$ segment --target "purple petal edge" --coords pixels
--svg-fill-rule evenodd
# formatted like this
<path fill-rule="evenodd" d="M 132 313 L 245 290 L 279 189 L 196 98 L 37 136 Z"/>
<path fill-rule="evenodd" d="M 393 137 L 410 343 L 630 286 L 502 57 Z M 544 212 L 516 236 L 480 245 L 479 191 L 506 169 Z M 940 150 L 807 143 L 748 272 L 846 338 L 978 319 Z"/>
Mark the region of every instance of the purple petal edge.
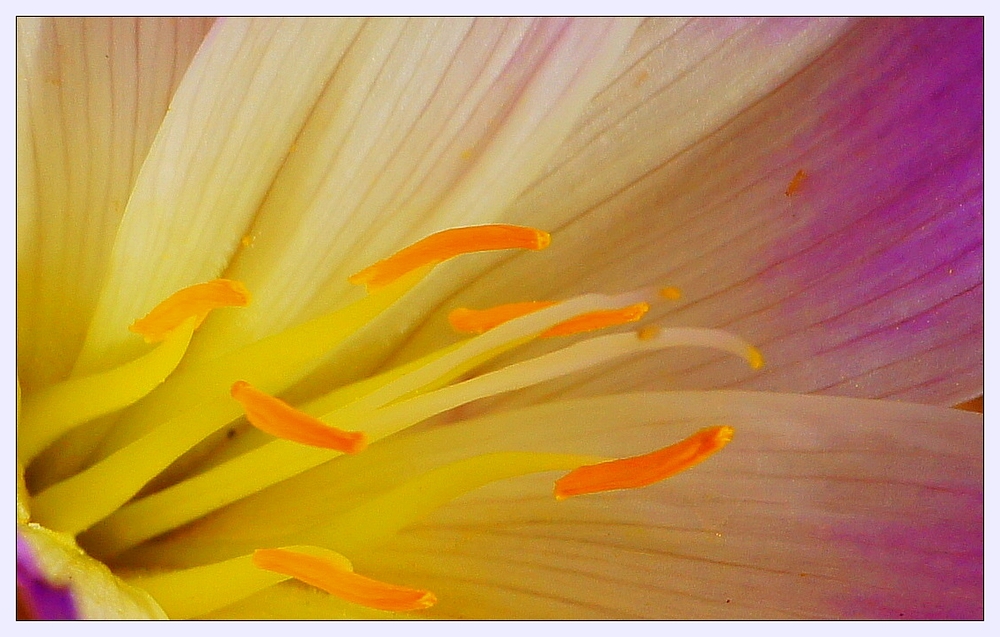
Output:
<path fill-rule="evenodd" d="M 37 563 L 29 543 L 17 533 L 16 544 L 17 619 L 58 620 L 70 620 L 81 618 L 69 587 L 56 585 L 48 581 Z"/>

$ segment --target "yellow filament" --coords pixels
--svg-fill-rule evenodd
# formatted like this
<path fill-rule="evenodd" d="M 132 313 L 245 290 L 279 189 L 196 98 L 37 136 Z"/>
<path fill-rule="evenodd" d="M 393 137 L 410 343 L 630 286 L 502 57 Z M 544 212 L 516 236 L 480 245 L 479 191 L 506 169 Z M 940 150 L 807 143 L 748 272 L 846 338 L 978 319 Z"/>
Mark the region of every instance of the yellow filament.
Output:
<path fill-rule="evenodd" d="M 704 429 L 680 442 L 652 453 L 580 467 L 555 482 L 554 494 L 558 501 L 569 497 L 612 490 L 631 489 L 647 486 L 675 475 L 702 462 L 725 446 L 732 438 L 734 430 L 727 426 L 719 426 Z"/>
<path fill-rule="evenodd" d="M 148 592 L 171 618 L 184 619 L 202 615 L 240 600 L 285 580 L 291 576 L 271 571 L 263 570 L 254 564 L 252 555 L 246 555 L 229 560 L 182 570 L 173 570 L 160 573 L 125 576 L 128 582 Z M 352 570 L 351 562 L 341 554 L 329 550 L 310 546 L 292 546 L 287 549 L 326 560 L 344 571 Z"/>
<path fill-rule="evenodd" d="M 250 301 L 250 294 L 240 282 L 223 279 L 217 279 L 212 281 L 191 286 L 178 291 L 155 307 L 151 312 L 131 325 L 129 330 L 143 336 L 148 343 L 161 342 L 175 329 L 191 317 L 195 317 L 195 328 L 201 324 L 211 310 L 223 307 L 246 306 Z"/>
<path fill-rule="evenodd" d="M 40 492 L 32 500 L 33 519 L 49 528 L 71 534 L 79 533 L 114 511 L 134 496 L 150 479 L 158 474 L 189 449 L 221 426 L 242 414 L 238 403 L 228 400 L 206 403 L 196 407 L 187 415 L 167 421 L 139 439 L 90 467 Z"/>
<path fill-rule="evenodd" d="M 310 449 L 279 439 L 249 451 L 168 488 L 125 505 L 86 533 L 87 541 L 99 558 L 107 558 L 120 553 L 145 540 L 190 521 L 215 509 L 337 457 L 340 452 L 317 448 Z M 313 415 L 330 412 L 461 347 L 465 343 L 459 343 L 379 375 L 339 389 L 304 406 L 302 411 Z M 434 390 L 446 385 L 472 368 L 522 342 L 516 341 L 505 346 L 468 360 L 407 397 Z"/>
<path fill-rule="evenodd" d="M 25 397 L 17 433 L 18 458 L 26 464 L 57 438 L 77 426 L 100 416 L 114 412 L 134 403 L 161 384 L 174 370 L 186 351 L 197 323 L 196 318 L 190 317 L 159 346 L 143 356 L 111 370 L 62 382 Z"/>
<path fill-rule="evenodd" d="M 583 465 L 603 461 L 607 458 L 581 455 L 521 452 L 503 452 L 482 455 L 454 462 L 420 475 L 340 516 L 330 525 L 308 532 L 308 542 L 334 546 L 348 554 L 356 554 L 373 548 L 391 537 L 401 529 L 461 495 L 492 482 L 533 473 L 558 470 L 571 470 Z"/>
<path fill-rule="evenodd" d="M 534 250 L 544 249 L 550 242 L 550 234 L 533 228 L 498 224 L 447 229 L 431 235 L 349 277 L 349 281 L 354 284 L 365 284 L 369 291 L 374 291 L 392 282 L 419 267 L 436 264 L 462 254 L 477 252 L 518 248 Z"/>

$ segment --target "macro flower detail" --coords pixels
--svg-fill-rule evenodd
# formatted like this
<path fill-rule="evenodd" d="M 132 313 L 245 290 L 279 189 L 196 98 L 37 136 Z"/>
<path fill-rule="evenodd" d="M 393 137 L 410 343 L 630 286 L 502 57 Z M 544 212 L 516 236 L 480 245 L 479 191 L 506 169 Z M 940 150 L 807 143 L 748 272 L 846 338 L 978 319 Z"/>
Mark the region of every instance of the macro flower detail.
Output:
<path fill-rule="evenodd" d="M 34 617 L 306 618 L 367 617 L 982 618 L 982 415 L 947 408 L 982 391 L 982 22 L 793 20 L 53 20 L 18 21 L 18 613 Z"/>

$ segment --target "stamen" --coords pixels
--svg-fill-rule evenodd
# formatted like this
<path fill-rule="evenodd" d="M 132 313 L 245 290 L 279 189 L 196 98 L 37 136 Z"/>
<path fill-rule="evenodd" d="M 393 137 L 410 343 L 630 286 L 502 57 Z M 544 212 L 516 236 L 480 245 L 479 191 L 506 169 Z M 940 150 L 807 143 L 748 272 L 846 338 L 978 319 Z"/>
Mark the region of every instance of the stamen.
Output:
<path fill-rule="evenodd" d="M 551 240 L 548 233 L 532 228 L 509 225 L 485 225 L 479 226 L 454 228 L 433 234 L 413 244 L 349 277 L 349 282 L 353 284 L 366 284 L 369 292 L 385 286 L 411 271 L 422 266 L 439 263 L 458 255 L 477 252 L 517 248 L 539 250 L 548 246 Z"/>
<path fill-rule="evenodd" d="M 368 444 L 364 432 L 352 431 L 344 431 L 327 425 L 320 420 L 294 408 L 283 401 L 254 388 L 248 383 L 242 380 L 234 383 L 231 388 L 231 394 L 244 408 L 247 418 L 255 427 L 280 438 L 316 447 L 335 450 L 351 454 L 360 453 Z"/>
<path fill-rule="evenodd" d="M 244 599 L 288 579 L 289 575 L 260 569 L 254 564 L 252 555 L 244 555 L 239 557 L 185 569 L 173 569 L 162 572 L 142 572 L 124 575 L 127 581 L 149 593 L 172 619 L 185 619 L 200 616 Z M 336 565 L 339 569 L 351 571 L 353 567 L 347 558 L 333 551 L 313 546 L 290 546 L 285 549 L 316 556 Z"/>
<path fill-rule="evenodd" d="M 161 344 L 143 356 L 108 371 L 66 380 L 29 395 L 24 398 L 17 433 L 17 450 L 19 459 L 26 464 L 45 448 L 65 433 L 94 418 L 120 410 L 138 401 L 162 383 L 174 370 L 186 352 L 195 327 L 195 320 L 190 317 Z"/>
<path fill-rule="evenodd" d="M 518 317 L 555 305 L 553 301 L 528 301 L 501 305 L 482 310 L 477 310 L 466 308 L 457 308 L 449 314 L 448 321 L 455 330 L 461 333 L 481 334 L 499 325 Z"/>
<path fill-rule="evenodd" d="M 468 358 L 459 352 L 478 341 L 498 340 L 470 355 L 477 356 L 500 345 L 500 333 L 516 326 L 512 322 L 469 341 L 423 368 L 408 370 L 373 392 L 322 416 L 324 422 L 345 425 L 362 421 L 369 440 L 380 440 L 434 415 L 476 400 L 529 386 L 599 365 L 629 354 L 678 346 L 710 347 L 745 357 L 754 349 L 743 340 L 723 331 L 686 328 L 661 329 L 644 340 L 631 333 L 611 334 L 585 340 L 536 358 L 514 364 L 493 372 L 404 400 L 398 400 L 415 389 L 432 386 L 430 382 Z M 102 525 L 100 541 L 106 551 L 116 553 L 204 514 L 217 507 L 309 469 L 331 459 L 333 453 L 318 449 L 306 449 L 280 440 L 271 442 L 155 494 L 128 504 Z M 542 311 L 547 313 L 580 312 L 586 300 L 581 297 Z M 530 321 L 541 318 L 540 313 L 517 321 Z M 536 324 L 524 328 L 535 333 L 542 327 Z M 388 392 L 392 385 L 406 382 L 404 387 Z M 419 377 L 442 363 L 439 371 Z M 384 394 L 377 400 L 370 400 L 380 393 Z"/>
<path fill-rule="evenodd" d="M 348 554 L 360 554 L 382 544 L 403 529 L 464 494 L 491 483 L 511 478 L 548 471 L 570 471 L 581 466 L 601 462 L 608 458 L 588 455 L 526 452 L 496 452 L 462 459 L 435 468 L 414 477 L 348 511 L 338 514 L 328 525 L 312 528 L 303 535 L 308 543 L 334 546 Z"/>
<path fill-rule="evenodd" d="M 453 328 L 460 332 L 466 333 L 481 334 L 513 319 L 553 306 L 556 302 L 546 301 L 534 301 L 506 304 L 483 310 L 476 310 L 465 308 L 457 308 L 450 313 L 448 319 Z M 648 303 L 640 303 L 617 309 L 596 311 L 583 314 L 558 324 L 539 334 L 544 338 L 563 336 L 592 331 L 639 320 L 649 309 Z"/>
<path fill-rule="evenodd" d="M 727 426 L 717 426 L 704 429 L 681 442 L 649 454 L 580 467 L 556 481 L 554 493 L 556 499 L 561 500 L 574 496 L 614 490 L 644 487 L 672 476 L 703 461 L 726 445 L 732 438 L 734 430 Z"/>
<path fill-rule="evenodd" d="M 430 591 L 409 588 L 386 583 L 359 575 L 328 559 L 284 549 L 258 549 L 252 556 L 253 563 L 259 568 L 293 577 L 305 583 L 316 587 L 344 600 L 371 608 L 396 612 L 426 609 L 437 602 L 436 596 Z"/>
<path fill-rule="evenodd" d="M 367 295 L 347 306 L 265 338 L 204 364 L 179 370 L 140 403 L 127 412 L 126 419 L 118 423 L 100 443 L 92 457 L 104 458 L 160 426 L 169 418 L 200 419 L 208 404 L 215 408 L 217 400 L 236 410 L 231 417 L 227 409 L 221 409 L 228 419 L 218 422 L 216 428 L 221 428 L 240 415 L 240 409 L 232 403 L 229 393 L 232 383 L 243 378 L 270 393 L 280 393 L 303 378 L 336 347 L 398 300 L 430 271 L 429 267 L 420 269 L 373 294 Z"/>
<path fill-rule="evenodd" d="M 223 279 L 217 279 L 212 281 L 191 286 L 178 291 L 159 304 L 146 316 L 137 320 L 129 327 L 130 331 L 142 335 L 148 343 L 160 342 L 187 319 L 196 316 L 195 328 L 202 323 L 212 309 L 235 306 L 247 306 L 250 301 L 250 294 L 240 282 Z"/>

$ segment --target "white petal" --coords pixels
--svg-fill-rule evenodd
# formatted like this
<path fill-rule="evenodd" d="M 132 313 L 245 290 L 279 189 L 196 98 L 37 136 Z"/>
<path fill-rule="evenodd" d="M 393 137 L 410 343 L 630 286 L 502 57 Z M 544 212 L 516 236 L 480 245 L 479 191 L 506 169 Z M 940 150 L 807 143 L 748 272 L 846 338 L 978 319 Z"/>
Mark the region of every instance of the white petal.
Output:
<path fill-rule="evenodd" d="M 359 25 L 351 21 L 297 20 L 229 20 L 217 23 L 183 79 L 137 181 L 117 235 L 109 272 L 77 368 L 79 372 L 110 365 L 132 355 L 139 346 L 125 328 L 180 287 L 215 278 L 226 266 L 323 87 Z"/>
<path fill-rule="evenodd" d="M 115 232 L 143 160 L 180 78 L 211 24 L 211 20 L 18 19 L 18 218 L 18 367 L 28 390 L 66 376 L 80 347 L 107 267 Z"/>

